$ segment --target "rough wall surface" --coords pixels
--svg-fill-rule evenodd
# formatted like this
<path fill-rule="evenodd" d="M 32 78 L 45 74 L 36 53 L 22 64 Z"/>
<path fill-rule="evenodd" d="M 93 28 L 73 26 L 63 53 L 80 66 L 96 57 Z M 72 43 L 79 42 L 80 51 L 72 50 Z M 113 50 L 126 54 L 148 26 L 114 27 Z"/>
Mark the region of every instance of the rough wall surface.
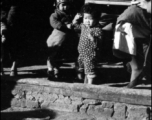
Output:
<path fill-rule="evenodd" d="M 139 92 L 135 90 L 132 90 L 124 88 L 118 88 L 103 86 L 99 86 L 79 84 L 75 84 L 63 83 L 44 81 L 28 79 L 25 79 L 18 81 L 18 83 L 13 90 L 12 93 L 14 97 L 11 102 L 11 106 L 16 107 L 36 109 L 38 108 L 43 109 L 48 109 L 69 112 L 84 114 L 94 116 L 100 120 L 100 118 L 107 120 L 150 120 L 151 97 L 151 95 L 150 91 L 146 90 L 142 90 L 142 92 Z"/>

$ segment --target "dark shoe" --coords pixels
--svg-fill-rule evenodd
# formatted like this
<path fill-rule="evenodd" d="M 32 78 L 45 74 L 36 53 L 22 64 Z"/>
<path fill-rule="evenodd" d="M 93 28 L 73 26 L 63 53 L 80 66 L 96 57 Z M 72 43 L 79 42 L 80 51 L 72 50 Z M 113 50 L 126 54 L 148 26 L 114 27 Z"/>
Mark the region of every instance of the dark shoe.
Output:
<path fill-rule="evenodd" d="M 137 84 L 138 86 L 138 80 L 137 79 L 132 81 L 127 85 L 127 88 L 134 88 Z"/>
<path fill-rule="evenodd" d="M 48 69 L 47 73 L 48 77 L 48 80 L 50 80 L 54 79 L 54 71 L 49 71 Z"/>
<path fill-rule="evenodd" d="M 13 77 L 17 76 L 18 75 L 17 70 L 11 70 L 10 76 Z"/>
<path fill-rule="evenodd" d="M 54 68 L 54 75 L 55 79 L 59 79 L 61 76 L 59 72 L 59 69 L 58 68 Z"/>

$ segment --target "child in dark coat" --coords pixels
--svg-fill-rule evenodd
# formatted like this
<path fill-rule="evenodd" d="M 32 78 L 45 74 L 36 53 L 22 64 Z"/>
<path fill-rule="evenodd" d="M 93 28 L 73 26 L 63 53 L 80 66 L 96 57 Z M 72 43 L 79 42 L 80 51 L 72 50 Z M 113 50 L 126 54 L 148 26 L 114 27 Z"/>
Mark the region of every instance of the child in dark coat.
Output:
<path fill-rule="evenodd" d="M 49 51 L 49 56 L 47 60 L 48 74 L 48 79 L 57 78 L 59 75 L 59 67 L 57 63 L 56 62 L 56 58 L 57 54 L 60 50 L 63 43 L 68 39 L 69 39 L 69 35 L 70 37 L 72 33 L 72 23 L 71 25 L 74 16 L 71 12 L 71 9 L 72 1 L 68 0 L 57 0 L 56 10 L 55 11 L 50 17 L 50 23 L 54 30 L 53 30 L 51 34 L 47 40 L 47 44 Z"/>

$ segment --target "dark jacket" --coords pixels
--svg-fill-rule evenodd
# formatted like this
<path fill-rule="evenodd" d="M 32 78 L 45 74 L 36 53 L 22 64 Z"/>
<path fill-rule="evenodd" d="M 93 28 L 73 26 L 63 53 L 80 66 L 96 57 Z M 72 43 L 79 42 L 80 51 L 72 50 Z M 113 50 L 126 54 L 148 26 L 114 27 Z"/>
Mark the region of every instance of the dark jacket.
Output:
<path fill-rule="evenodd" d="M 125 23 L 126 22 L 131 23 L 131 24 L 139 27 L 140 28 L 142 29 L 139 29 L 140 33 L 144 35 L 142 36 L 148 37 L 149 37 L 149 36 L 151 32 L 150 17 L 146 10 L 143 9 L 135 5 L 131 5 L 133 6 L 128 7 L 128 9 L 127 9 L 119 16 L 117 20 L 117 24 L 121 23 Z"/>
<path fill-rule="evenodd" d="M 52 28 L 54 28 L 53 32 L 51 34 L 47 40 L 47 43 L 48 47 L 59 46 L 61 46 L 64 40 L 68 38 L 68 37 L 71 33 L 72 30 L 69 30 L 66 26 L 66 24 L 68 24 L 72 23 L 73 17 L 73 15 L 71 14 L 67 14 L 57 9 L 50 17 L 50 23 Z"/>

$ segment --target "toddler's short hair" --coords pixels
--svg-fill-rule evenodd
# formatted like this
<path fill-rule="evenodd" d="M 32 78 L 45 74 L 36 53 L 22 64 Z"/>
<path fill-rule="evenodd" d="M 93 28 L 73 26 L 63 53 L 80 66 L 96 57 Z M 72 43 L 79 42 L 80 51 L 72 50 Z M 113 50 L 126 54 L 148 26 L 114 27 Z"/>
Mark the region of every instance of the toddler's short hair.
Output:
<path fill-rule="evenodd" d="M 60 6 L 58 5 L 62 3 L 69 4 L 70 4 L 74 1 L 72 0 L 56 0 L 56 6 Z"/>
<path fill-rule="evenodd" d="M 91 14 L 95 19 L 99 19 L 101 16 L 101 12 L 98 8 L 98 7 L 93 4 L 89 3 L 85 4 L 83 7 L 82 5 L 81 11 L 82 15 L 85 13 Z"/>

